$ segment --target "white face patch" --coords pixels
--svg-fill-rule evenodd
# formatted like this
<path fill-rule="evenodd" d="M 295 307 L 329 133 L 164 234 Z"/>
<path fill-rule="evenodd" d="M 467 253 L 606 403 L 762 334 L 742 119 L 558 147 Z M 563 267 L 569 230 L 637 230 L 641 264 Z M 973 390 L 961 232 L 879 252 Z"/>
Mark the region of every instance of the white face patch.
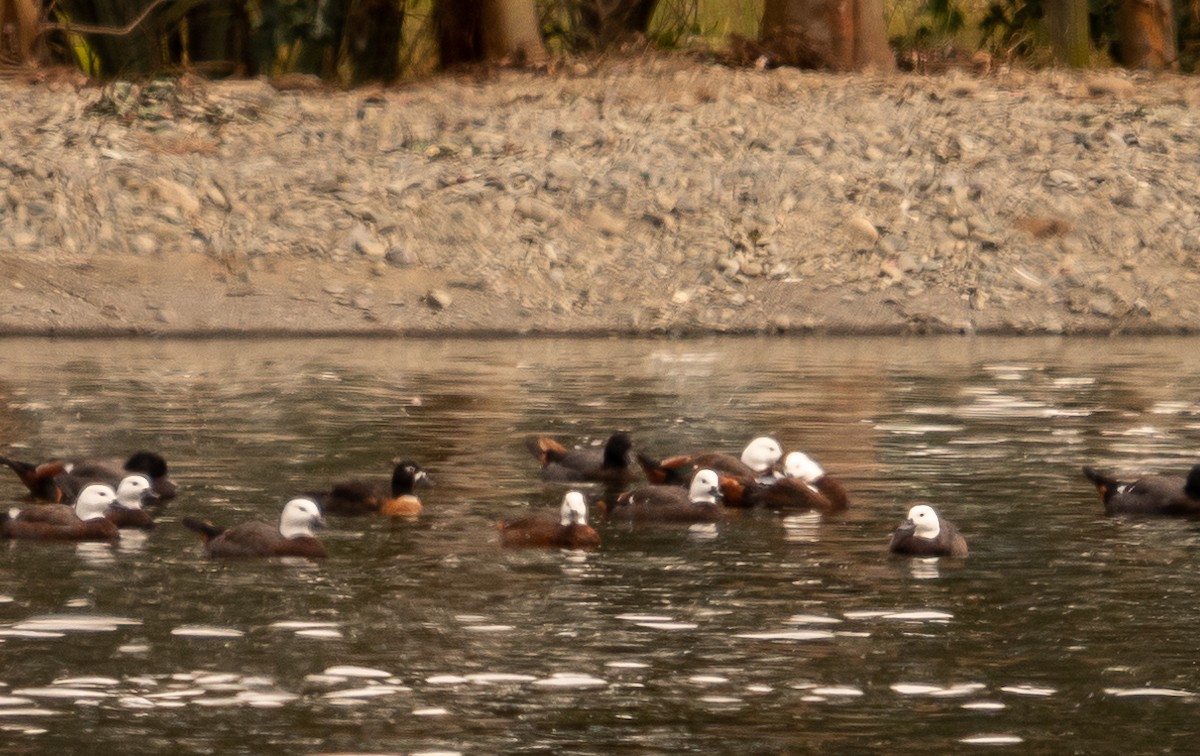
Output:
<path fill-rule="evenodd" d="M 583 494 L 577 491 L 570 491 L 564 497 L 560 511 L 560 521 L 563 526 L 574 524 L 585 525 L 587 518 L 587 505 Z"/>
<path fill-rule="evenodd" d="M 127 476 L 121 480 L 116 491 L 116 500 L 119 505 L 127 509 L 142 509 L 142 500 L 151 487 L 151 483 L 148 477 L 139 474 Z"/>
<path fill-rule="evenodd" d="M 755 471 L 761 473 L 773 467 L 782 458 L 782 449 L 778 441 L 769 437 L 759 437 L 752 440 L 744 450 L 741 456 L 741 461 Z"/>
<path fill-rule="evenodd" d="M 814 483 L 825 475 L 824 470 L 813 460 L 807 455 L 801 452 L 790 452 L 785 459 L 784 466 L 785 474 L 790 477 L 799 479 L 809 484 Z"/>
<path fill-rule="evenodd" d="M 716 504 L 720 493 L 720 483 L 718 475 L 714 471 L 707 469 L 702 469 L 695 474 L 689 490 L 689 498 L 693 503 Z"/>
<path fill-rule="evenodd" d="M 289 501 L 285 506 L 282 513 L 280 523 L 280 532 L 286 538 L 290 538 L 306 536 L 314 537 L 314 528 L 324 524 L 319 508 L 312 500 L 304 498 L 297 498 Z"/>
<path fill-rule="evenodd" d="M 111 486 L 104 484 L 91 484 L 84 488 L 77 498 L 74 508 L 77 517 L 86 521 L 104 517 L 106 509 L 116 501 L 116 493 Z"/>
<path fill-rule="evenodd" d="M 914 506 L 909 510 L 908 519 L 914 523 L 916 527 L 913 535 L 927 539 L 934 539 L 940 534 L 940 524 L 939 517 L 931 506 L 921 504 Z"/>

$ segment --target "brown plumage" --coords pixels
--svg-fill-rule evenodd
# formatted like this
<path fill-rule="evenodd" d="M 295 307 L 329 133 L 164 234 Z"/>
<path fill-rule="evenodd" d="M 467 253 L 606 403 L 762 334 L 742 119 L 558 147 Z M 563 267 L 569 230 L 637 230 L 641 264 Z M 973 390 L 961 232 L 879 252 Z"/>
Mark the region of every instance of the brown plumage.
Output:
<path fill-rule="evenodd" d="M 1123 482 L 1089 467 L 1084 467 L 1083 472 L 1096 487 L 1107 515 L 1159 516 L 1200 517 L 1200 465 L 1194 465 L 1187 476 L 1145 476 L 1130 482 Z"/>
<path fill-rule="evenodd" d="M 118 526 L 105 517 L 105 511 L 116 499 L 116 493 L 110 486 L 103 484 L 91 484 L 82 491 L 73 507 L 57 504 L 41 504 L 0 514 L 0 537 L 16 539 L 70 541 L 113 541 L 119 538 Z"/>
<path fill-rule="evenodd" d="M 592 550 L 600 547 L 600 538 L 597 532 L 586 523 L 586 503 L 581 493 L 573 491 L 565 495 L 558 519 L 546 514 L 529 515 L 510 522 L 497 522 L 496 526 L 499 533 L 501 545 L 507 548 L 553 548 L 575 550 Z"/>
<path fill-rule="evenodd" d="M 787 455 L 784 465 L 785 476 L 771 484 L 757 487 L 748 494 L 749 505 L 760 506 L 779 512 L 816 511 L 826 515 L 843 511 L 849 507 L 849 494 L 841 482 L 829 475 L 807 455 L 801 452 L 792 452 Z"/>
<path fill-rule="evenodd" d="M 423 505 L 413 490 L 419 485 L 432 485 L 426 472 L 417 462 L 405 460 L 395 460 L 390 484 L 378 481 L 347 480 L 334 483 L 328 492 L 313 495 L 325 513 L 340 515 L 362 515 L 376 513 L 397 517 L 415 517 L 423 511 Z"/>
<path fill-rule="evenodd" d="M 553 439 L 546 437 L 534 437 L 527 439 L 526 445 L 542 465 L 542 479 L 551 482 L 597 482 L 613 485 L 622 485 L 633 480 L 637 474 L 631 463 L 632 440 L 628 433 L 616 432 L 611 435 L 603 447 L 568 449 Z"/>
<path fill-rule="evenodd" d="M 124 463 L 114 460 L 82 459 L 73 460 L 55 459 L 40 463 L 25 462 L 0 456 L 0 463 L 12 469 L 34 498 L 45 501 L 64 503 L 73 501 L 88 483 L 103 482 L 115 488 L 124 477 L 132 473 L 143 474 L 151 481 L 154 492 L 159 500 L 166 502 L 177 494 L 177 485 L 170 479 L 165 459 L 155 452 L 139 451 L 130 456 Z"/>
<path fill-rule="evenodd" d="M 686 486 L 699 469 L 713 470 L 719 477 L 723 503 L 730 507 L 740 507 L 751 506 L 750 496 L 769 479 L 773 479 L 774 466 L 783 454 L 778 442 L 769 437 L 759 437 L 752 440 L 743 451 L 741 458 L 719 452 L 703 452 L 692 454 L 671 456 L 659 462 L 639 454 L 638 459 L 647 478 L 653 484 Z"/>
<path fill-rule="evenodd" d="M 710 522 L 722 519 L 727 515 L 720 503 L 721 490 L 719 477 L 714 471 L 707 469 L 697 471 L 688 490 L 670 485 L 650 485 L 638 487 L 617 497 L 607 512 L 608 519 L 638 522 Z"/>
<path fill-rule="evenodd" d="M 227 528 L 217 526 L 210 522 L 190 517 L 183 518 L 183 524 L 200 535 L 205 543 L 207 555 L 214 558 L 284 557 L 326 558 L 327 553 L 323 545 L 313 534 L 313 528 L 321 526 L 324 522 L 316 502 L 309 498 L 302 497 L 290 500 L 285 506 L 278 525 L 257 521 L 246 522 Z"/>
<path fill-rule="evenodd" d="M 967 543 L 956 527 L 950 522 L 940 517 L 930 505 L 921 504 L 910 508 L 906 521 L 895 529 L 888 549 L 893 553 L 916 556 L 935 556 L 966 557 L 968 553 Z"/>

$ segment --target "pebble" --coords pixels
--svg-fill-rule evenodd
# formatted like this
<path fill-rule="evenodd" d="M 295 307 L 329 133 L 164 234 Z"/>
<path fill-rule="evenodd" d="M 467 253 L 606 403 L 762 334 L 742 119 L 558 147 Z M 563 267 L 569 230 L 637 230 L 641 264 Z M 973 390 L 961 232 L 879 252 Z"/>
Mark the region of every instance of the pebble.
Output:
<path fill-rule="evenodd" d="M 922 327 L 1016 323 L 1022 330 L 1069 331 L 1090 317 L 1111 318 L 1129 306 L 1152 320 L 1186 317 L 1178 303 L 1200 299 L 1200 277 L 1192 271 L 1200 245 L 1199 145 L 1195 139 L 1194 87 L 1176 78 L 1116 72 L 1012 72 L 896 83 L 786 69 L 757 73 L 654 58 L 583 63 L 541 78 L 507 77 L 469 88 L 454 79 L 424 81 L 371 106 L 360 120 L 362 92 L 307 94 L 308 80 L 218 81 L 179 91 L 139 111 L 137 83 L 108 86 L 122 115 L 78 115 L 106 94 L 0 80 L 0 98 L 23 106 L 0 111 L 0 205 L 0 247 L 56 266 L 116 253 L 158 259 L 193 250 L 249 271 L 283 269 L 310 256 L 339 261 L 338 281 L 318 281 L 345 319 L 345 306 L 379 309 L 389 276 L 425 281 L 396 300 L 425 304 L 399 313 L 406 318 L 452 306 L 450 294 L 418 277 L 430 271 L 485 284 L 498 310 L 540 315 L 547 307 L 636 328 L 689 327 L 702 317 L 726 329 L 806 327 L 811 322 L 880 327 L 879 316 L 864 314 L 863 297 L 898 297 L 930 315 Z M 183 303 L 173 302 L 175 311 L 153 310 L 142 317 L 182 328 L 198 321 Z M 799 288 L 823 292 L 832 309 L 814 322 Z M 1021 225 L 1020 218 L 1062 219 L 1042 233 Z M 970 293 L 949 309 L 935 303 L 945 290 Z M 793 119 L 796 92 L 809 104 L 802 124 Z M 70 137 L 88 149 L 45 149 Z M 1172 281 L 1174 306 L 1152 280 Z M 351 275 L 366 276 L 381 292 L 374 297 Z M 167 143 L 194 147 L 194 152 L 163 154 Z M 1135 278 L 1147 284 L 1128 292 L 1117 285 Z M 460 310 L 475 306 L 476 297 L 461 297 Z M 1069 251 L 1071 276 L 1058 273 Z M 1136 271 L 1117 267 L 1136 258 Z"/>

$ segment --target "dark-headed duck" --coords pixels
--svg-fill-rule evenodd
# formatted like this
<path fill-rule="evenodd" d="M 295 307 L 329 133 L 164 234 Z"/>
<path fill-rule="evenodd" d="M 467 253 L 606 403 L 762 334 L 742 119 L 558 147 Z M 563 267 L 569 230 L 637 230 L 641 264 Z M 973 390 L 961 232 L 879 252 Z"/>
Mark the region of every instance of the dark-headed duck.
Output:
<path fill-rule="evenodd" d="M 426 472 L 418 463 L 408 460 L 395 460 L 390 484 L 373 481 L 350 480 L 335 482 L 329 491 L 315 496 L 326 513 L 341 515 L 362 515 L 376 512 L 395 517 L 415 517 L 422 512 L 422 503 L 414 492 L 417 485 L 432 485 Z"/>
<path fill-rule="evenodd" d="M 54 459 L 41 463 L 31 463 L 0 456 L 0 463 L 12 469 L 35 498 L 58 503 L 73 501 L 86 485 L 93 482 L 104 482 L 115 488 L 127 474 L 142 474 L 148 478 L 157 497 L 164 502 L 176 496 L 177 488 L 169 476 L 166 461 L 160 454 L 148 451 L 137 451 L 123 463 L 106 460 L 74 460 Z"/>
<path fill-rule="evenodd" d="M 501 545 L 510 548 L 553 548 L 573 550 L 591 550 L 600 547 L 600 538 L 596 531 L 587 524 L 587 505 L 584 495 L 577 491 L 569 491 L 563 499 L 558 520 L 544 514 L 526 516 L 511 522 L 496 522 Z"/>
<path fill-rule="evenodd" d="M 325 525 L 317 502 L 305 496 L 289 500 L 284 507 L 278 525 L 260 521 L 250 521 L 227 528 L 217 526 L 210 522 L 190 517 L 183 518 L 183 525 L 200 534 L 205 543 L 207 555 L 214 558 L 278 557 L 301 557 L 319 559 L 327 556 L 325 548 L 315 536 L 313 528 Z"/>
<path fill-rule="evenodd" d="M 761 486 L 775 481 L 778 477 L 776 467 L 782 456 L 782 446 L 773 438 L 764 436 L 753 439 L 744 449 L 740 458 L 720 452 L 705 452 L 688 455 L 679 455 L 656 462 L 643 456 L 638 456 L 647 477 L 652 483 L 666 485 L 686 485 L 695 470 L 710 469 L 720 475 L 723 500 L 726 506 L 739 507 L 751 505 L 748 494 Z"/>
<path fill-rule="evenodd" d="M 892 553 L 920 556 L 935 556 L 966 557 L 968 553 L 967 542 L 952 523 L 940 517 L 933 507 L 926 504 L 919 504 L 911 508 L 904 523 L 895 529 L 889 548 Z"/>
<path fill-rule="evenodd" d="M 609 437 L 603 447 L 595 447 L 568 449 L 549 437 L 534 437 L 527 440 L 527 447 L 542 464 L 542 480 L 552 482 L 598 482 L 613 485 L 619 485 L 630 482 L 636 474 L 631 462 L 632 440 L 627 432 L 616 432 Z"/>
<path fill-rule="evenodd" d="M 1200 516 L 1200 465 L 1194 465 L 1186 476 L 1144 476 L 1132 482 L 1122 482 L 1088 467 L 1083 467 L 1083 472 L 1096 487 L 1107 515 L 1123 515 Z"/>
<path fill-rule="evenodd" d="M 85 541 L 90 540 L 111 541 L 119 538 L 118 526 L 106 518 L 106 510 L 116 502 L 116 493 L 112 487 L 106 484 L 91 484 L 83 489 L 72 507 L 54 504 L 32 506 L 22 510 L 14 509 L 0 516 L 0 537 L 17 539 L 40 540 Z"/>
<path fill-rule="evenodd" d="M 827 514 L 843 511 L 849 506 L 848 492 L 840 482 L 826 473 L 815 461 L 802 452 L 791 452 L 784 458 L 784 477 L 771 484 L 755 488 L 748 496 L 751 504 L 782 512 L 811 510 Z"/>
<path fill-rule="evenodd" d="M 607 514 L 610 519 L 640 522 L 709 522 L 722 519 L 726 514 L 721 502 L 720 477 L 711 469 L 701 469 L 695 474 L 688 490 L 671 485 L 649 485 L 638 487 L 617 497 Z"/>

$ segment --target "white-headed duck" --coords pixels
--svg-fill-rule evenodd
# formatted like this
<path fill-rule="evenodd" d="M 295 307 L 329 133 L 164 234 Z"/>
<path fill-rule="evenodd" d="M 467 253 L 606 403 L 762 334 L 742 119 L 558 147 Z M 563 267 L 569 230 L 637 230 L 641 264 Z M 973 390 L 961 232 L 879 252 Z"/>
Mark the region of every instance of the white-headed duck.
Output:
<path fill-rule="evenodd" d="M 307 497 L 296 497 L 287 502 L 277 525 L 261 521 L 250 521 L 227 528 L 217 526 L 210 522 L 190 517 L 183 518 L 183 525 L 200 534 L 204 541 L 207 555 L 214 558 L 283 557 L 301 557 L 319 559 L 327 556 L 324 546 L 315 536 L 314 528 L 324 526 L 324 520 L 316 501 Z"/>
<path fill-rule="evenodd" d="M 784 458 L 784 477 L 769 485 L 758 487 L 747 496 L 751 504 L 782 512 L 810 510 L 828 514 L 844 511 L 849 505 L 849 497 L 845 488 L 839 481 L 825 473 L 822 467 L 803 452 L 793 451 Z"/>
<path fill-rule="evenodd" d="M 35 499 L 60 503 L 72 502 L 87 484 L 95 482 L 106 483 L 115 488 L 127 474 L 142 474 L 148 478 L 158 499 L 164 501 L 174 498 L 178 486 L 170 479 L 165 458 L 158 453 L 144 450 L 133 453 L 124 463 L 111 460 L 87 459 L 72 460 L 53 459 L 40 463 L 25 462 L 0 456 L 0 463 L 13 470 Z"/>
<path fill-rule="evenodd" d="M 14 509 L 0 515 L 0 537 L 31 540 L 87 541 L 93 540 L 110 541 L 119 539 L 118 526 L 106 517 L 107 510 L 117 502 L 116 493 L 110 485 L 97 483 L 86 486 L 80 493 L 73 506 L 50 504 L 32 506 L 22 510 Z"/>
<path fill-rule="evenodd" d="M 722 519 L 727 515 L 721 504 L 721 491 L 720 478 L 715 471 L 706 468 L 697 471 L 687 490 L 671 485 L 648 485 L 639 487 L 618 496 L 607 512 L 609 519 L 639 522 L 709 522 Z"/>
<path fill-rule="evenodd" d="M 739 457 L 719 452 L 707 452 L 669 457 L 660 462 L 638 455 L 647 478 L 653 483 L 663 485 L 686 485 L 695 471 L 701 469 L 711 469 L 720 476 L 723 501 L 726 506 L 739 507 L 751 505 L 748 494 L 756 489 L 777 479 L 776 467 L 782 457 L 782 448 L 775 438 L 765 436 L 752 439 Z"/>
<path fill-rule="evenodd" d="M 894 530 L 889 549 L 892 553 L 920 556 L 935 556 L 966 557 L 968 553 L 967 543 L 956 527 L 950 522 L 940 517 L 933 507 L 926 504 L 919 504 L 910 508 L 906 521 Z"/>
<path fill-rule="evenodd" d="M 510 522 L 497 522 L 496 526 L 499 533 L 501 545 L 508 548 L 553 548 L 573 550 L 592 550 L 600 547 L 600 538 L 596 531 L 587 524 L 587 504 L 584 495 L 577 491 L 569 491 L 563 498 L 558 519 L 544 514 L 529 515 Z"/>

